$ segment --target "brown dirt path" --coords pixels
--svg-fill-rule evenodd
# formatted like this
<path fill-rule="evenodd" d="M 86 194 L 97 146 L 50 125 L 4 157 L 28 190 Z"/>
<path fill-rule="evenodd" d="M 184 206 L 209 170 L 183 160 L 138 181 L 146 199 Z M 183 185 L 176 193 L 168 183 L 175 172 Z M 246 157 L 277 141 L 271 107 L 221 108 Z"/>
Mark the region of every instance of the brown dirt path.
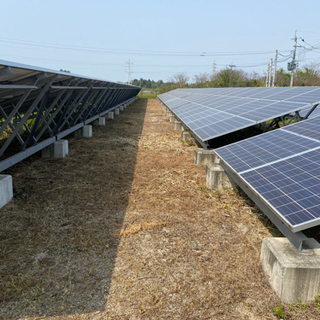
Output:
<path fill-rule="evenodd" d="M 104 127 L 94 127 L 92 139 L 69 139 L 69 157 L 61 160 L 46 160 L 34 157 L 19 164 L 8 172 L 13 175 L 16 199 L 1 210 L 0 243 L 0 319 L 216 319 L 276 319 L 270 309 L 279 304 L 264 276 L 259 263 L 260 246 L 263 238 L 275 232 L 253 204 L 242 195 L 233 191 L 212 192 L 205 187 L 204 168 L 193 165 L 193 153 L 195 146 L 182 145 L 179 133 L 174 131 L 156 100 L 139 99 L 122 114 Z M 284 307 L 289 319 L 317 319 L 317 308 L 291 311 Z"/>

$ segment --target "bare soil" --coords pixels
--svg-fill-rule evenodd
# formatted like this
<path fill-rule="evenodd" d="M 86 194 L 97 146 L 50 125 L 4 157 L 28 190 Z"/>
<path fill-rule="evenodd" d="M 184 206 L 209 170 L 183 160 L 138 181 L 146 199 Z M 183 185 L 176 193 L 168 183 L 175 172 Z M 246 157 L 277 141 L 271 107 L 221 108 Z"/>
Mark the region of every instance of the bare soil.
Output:
<path fill-rule="evenodd" d="M 95 126 L 91 139 L 69 138 L 69 156 L 63 159 L 42 159 L 38 156 L 32 157 L 8 170 L 14 181 L 14 200 L 0 210 L 1 219 L 0 236 L 0 319 L 226 319 L 277 319 L 271 309 L 277 307 L 280 302 L 271 289 L 261 268 L 259 258 L 262 238 L 280 235 L 252 202 L 239 191 L 229 190 L 218 192 L 208 190 L 205 186 L 204 167 L 197 167 L 193 162 L 194 146 L 180 142 L 180 133 L 174 131 L 156 100 L 139 99 L 114 120 L 108 120 L 106 126 Z M 320 319 L 320 309 L 314 302 L 309 305 L 298 304 L 282 307 L 288 319 Z"/>

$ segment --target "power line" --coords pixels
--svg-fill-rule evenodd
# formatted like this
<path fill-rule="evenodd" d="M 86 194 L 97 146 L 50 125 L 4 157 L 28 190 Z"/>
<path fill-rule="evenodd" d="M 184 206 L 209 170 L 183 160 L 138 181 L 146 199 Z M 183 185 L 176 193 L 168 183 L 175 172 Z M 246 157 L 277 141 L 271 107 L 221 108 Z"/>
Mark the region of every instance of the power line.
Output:
<path fill-rule="evenodd" d="M 113 54 L 125 54 L 146 55 L 169 56 L 202 56 L 206 57 L 217 56 L 243 56 L 260 55 L 264 55 L 272 53 L 274 51 L 254 51 L 232 52 L 187 52 L 179 51 L 175 52 L 171 51 L 149 51 L 143 50 L 123 49 L 101 48 L 81 46 L 67 45 L 60 44 L 46 43 L 31 41 L 0 37 L 0 42 L 2 42 L 20 45 L 53 49 L 62 50 L 73 50 L 85 52 L 106 53 Z"/>

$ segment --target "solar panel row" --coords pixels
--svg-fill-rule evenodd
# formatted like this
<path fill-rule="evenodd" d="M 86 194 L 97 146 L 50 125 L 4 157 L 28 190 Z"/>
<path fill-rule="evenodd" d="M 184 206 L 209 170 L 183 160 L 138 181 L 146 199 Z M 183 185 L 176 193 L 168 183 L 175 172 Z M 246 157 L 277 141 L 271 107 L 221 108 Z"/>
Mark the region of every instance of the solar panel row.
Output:
<path fill-rule="evenodd" d="M 286 127 L 241 141 L 215 150 L 224 163 L 231 169 L 268 204 L 271 209 L 295 232 L 320 224 L 320 116 L 319 116 Z"/>
<path fill-rule="evenodd" d="M 178 89 L 158 96 L 160 100 L 165 103 L 170 110 L 203 142 L 210 140 L 225 134 L 240 130 L 240 129 L 260 123 L 304 109 L 309 108 L 320 101 L 320 87 L 296 87 L 292 88 L 219 88 L 197 89 Z"/>

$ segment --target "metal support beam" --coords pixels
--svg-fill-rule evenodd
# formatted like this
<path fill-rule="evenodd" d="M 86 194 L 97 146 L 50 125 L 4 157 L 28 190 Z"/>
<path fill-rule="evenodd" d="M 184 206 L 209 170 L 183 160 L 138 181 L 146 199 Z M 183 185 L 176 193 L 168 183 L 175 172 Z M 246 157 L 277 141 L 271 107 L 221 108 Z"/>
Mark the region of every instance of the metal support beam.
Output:
<path fill-rule="evenodd" d="M 0 88 L 1 90 L 6 89 L 20 89 L 24 90 L 33 89 L 38 89 L 38 87 L 37 86 L 27 85 L 0 85 Z"/>
<path fill-rule="evenodd" d="M 66 90 L 66 89 L 69 90 L 83 90 L 88 89 L 88 87 L 78 86 L 80 87 L 76 86 L 52 86 L 49 88 L 53 89 Z"/>
<path fill-rule="evenodd" d="M 22 118 L 20 122 L 16 127 L 15 129 L 5 142 L 3 146 L 1 147 L 0 152 L 0 157 L 1 157 L 12 141 L 15 137 L 16 135 L 22 128 L 35 108 L 41 100 L 50 86 L 55 80 L 59 78 L 59 76 L 57 75 L 52 77 L 50 81 L 43 87 L 38 96 L 34 101 L 31 106 Z"/>
<path fill-rule="evenodd" d="M 18 111 L 29 95 L 31 91 L 31 89 L 30 89 L 24 93 L 19 100 L 19 101 L 15 106 L 11 112 L 8 116 L 8 117 L 5 121 L 1 126 L 0 131 L 0 135 L 2 134 L 5 129 L 8 125 L 11 120 L 15 115 Z M 37 80 L 36 80 L 34 84 L 38 83 L 37 82 Z"/>
<path fill-rule="evenodd" d="M 305 117 L 306 118 L 308 118 L 313 111 L 317 108 L 318 104 L 315 104 L 310 110 Z"/>

